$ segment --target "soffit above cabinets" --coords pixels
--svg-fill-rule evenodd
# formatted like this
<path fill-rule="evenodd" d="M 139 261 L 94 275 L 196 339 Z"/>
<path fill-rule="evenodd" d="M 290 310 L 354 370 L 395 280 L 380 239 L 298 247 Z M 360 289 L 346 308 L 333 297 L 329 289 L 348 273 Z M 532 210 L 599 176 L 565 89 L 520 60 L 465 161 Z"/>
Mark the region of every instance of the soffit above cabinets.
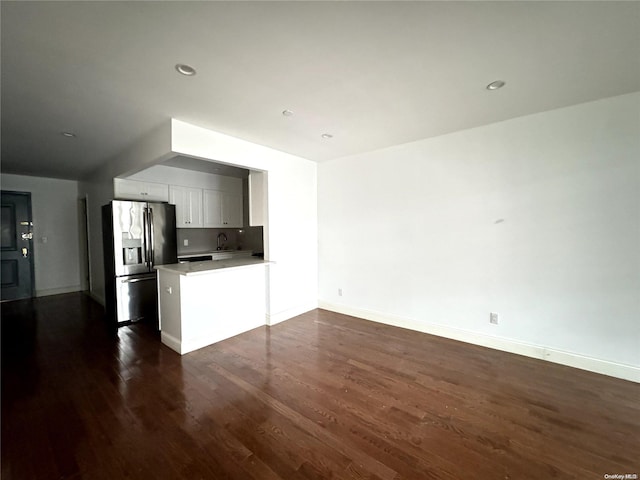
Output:
<path fill-rule="evenodd" d="M 217 162 L 209 161 L 191 157 L 181 156 L 176 156 L 161 163 L 163 165 L 194 171 L 238 178 L 248 178 L 249 174 L 249 170 L 242 168 Z"/>

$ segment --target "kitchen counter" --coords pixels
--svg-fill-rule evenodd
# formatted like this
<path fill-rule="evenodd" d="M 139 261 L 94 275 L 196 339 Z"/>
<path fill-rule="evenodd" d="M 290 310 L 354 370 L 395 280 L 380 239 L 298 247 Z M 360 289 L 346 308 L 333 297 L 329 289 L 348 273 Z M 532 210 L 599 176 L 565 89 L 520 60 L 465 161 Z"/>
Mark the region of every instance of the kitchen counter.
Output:
<path fill-rule="evenodd" d="M 191 258 L 205 256 L 212 256 L 212 260 L 252 256 L 253 251 L 249 250 L 207 250 L 209 251 L 193 252 L 181 254 L 178 254 L 178 260 L 187 260 Z"/>
<path fill-rule="evenodd" d="M 266 269 L 271 262 L 259 257 L 245 256 L 237 256 L 225 260 L 199 261 L 157 266 L 158 276 L 159 317 L 162 343 L 180 354 L 185 354 L 266 324 Z"/>
<path fill-rule="evenodd" d="M 206 274 L 225 269 L 242 268 L 257 265 L 263 265 L 271 263 L 260 257 L 246 256 L 240 256 L 221 260 L 217 260 L 194 262 L 189 262 L 155 266 L 157 270 L 170 272 L 182 275 L 199 275 Z"/>

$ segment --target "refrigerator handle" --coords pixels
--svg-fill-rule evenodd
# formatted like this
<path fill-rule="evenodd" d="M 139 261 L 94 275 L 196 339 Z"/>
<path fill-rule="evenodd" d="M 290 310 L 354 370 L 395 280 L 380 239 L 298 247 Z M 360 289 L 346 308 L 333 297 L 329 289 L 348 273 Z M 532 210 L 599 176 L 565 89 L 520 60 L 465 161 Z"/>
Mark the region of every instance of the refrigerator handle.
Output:
<path fill-rule="evenodd" d="M 154 230 L 153 213 L 153 209 L 149 208 L 148 212 L 149 230 L 149 239 L 150 251 L 149 264 L 151 269 L 153 269 L 154 263 L 155 252 L 154 247 L 154 242 L 155 234 Z"/>
<path fill-rule="evenodd" d="M 149 225 L 149 221 L 148 208 L 144 206 L 143 211 L 143 224 L 144 244 L 145 266 L 150 270 L 150 248 Z"/>

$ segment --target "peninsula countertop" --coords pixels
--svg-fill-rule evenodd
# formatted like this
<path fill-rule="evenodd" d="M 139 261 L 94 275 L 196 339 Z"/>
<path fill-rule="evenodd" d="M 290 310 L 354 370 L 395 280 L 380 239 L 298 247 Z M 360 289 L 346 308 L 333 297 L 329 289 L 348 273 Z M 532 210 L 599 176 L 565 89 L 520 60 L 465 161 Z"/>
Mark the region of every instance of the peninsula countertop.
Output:
<path fill-rule="evenodd" d="M 179 263 L 175 264 L 159 265 L 155 267 L 155 269 L 184 276 L 199 275 L 222 271 L 228 269 L 244 268 L 261 265 L 267 265 L 273 263 L 260 257 L 239 257 L 226 259 L 196 262 Z"/>
<path fill-rule="evenodd" d="M 190 258 L 206 256 L 211 256 L 212 260 L 233 258 L 245 256 L 251 256 L 254 252 L 251 250 L 204 250 L 206 251 L 193 252 L 178 254 L 178 260 L 185 260 Z"/>

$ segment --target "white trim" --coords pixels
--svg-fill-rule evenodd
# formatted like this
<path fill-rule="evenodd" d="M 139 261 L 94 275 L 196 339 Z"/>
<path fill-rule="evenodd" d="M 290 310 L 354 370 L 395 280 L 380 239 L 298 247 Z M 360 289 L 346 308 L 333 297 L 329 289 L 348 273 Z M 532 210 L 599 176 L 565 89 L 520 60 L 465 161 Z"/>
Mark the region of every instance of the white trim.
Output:
<path fill-rule="evenodd" d="M 284 321 L 318 308 L 317 302 L 310 302 L 310 303 L 302 305 L 287 309 L 283 311 L 272 314 L 267 313 L 266 315 L 265 322 L 267 326 L 273 326 Z"/>
<path fill-rule="evenodd" d="M 199 349 L 207 347 L 226 339 L 231 338 L 236 335 L 231 336 L 225 335 L 215 334 L 213 335 L 204 336 L 189 340 L 183 340 L 180 344 L 180 349 L 179 353 L 183 355 Z"/>
<path fill-rule="evenodd" d="M 494 337 L 443 325 L 424 323 L 402 317 L 364 309 L 354 308 L 344 305 L 319 300 L 318 307 L 327 310 L 376 322 L 408 329 L 451 339 L 498 350 L 543 360 L 635 382 L 640 383 L 640 367 L 613 362 L 537 345 L 519 342 L 508 338 Z"/>
<path fill-rule="evenodd" d="M 181 350 L 181 341 L 171 335 L 170 335 L 165 332 L 161 332 L 161 342 L 173 350 L 180 354 L 184 354 Z"/>
<path fill-rule="evenodd" d="M 35 296 L 40 297 L 54 295 L 70 293 L 82 291 L 80 284 L 72 286 L 57 288 L 38 290 L 35 291 Z"/>
<path fill-rule="evenodd" d="M 95 292 L 91 291 L 86 291 L 86 292 L 92 299 L 98 303 L 103 307 L 105 307 L 105 301 L 103 297 L 97 295 Z"/>
<path fill-rule="evenodd" d="M 241 332 L 235 335 L 217 334 L 209 335 L 188 340 L 181 340 L 165 332 L 161 332 L 161 342 L 181 355 L 189 353 L 199 349 L 211 346 L 217 343 L 242 334 L 246 332 Z M 262 328 L 265 325 L 261 325 L 254 328 Z M 253 330 L 253 328 L 247 331 L 247 332 Z"/>
<path fill-rule="evenodd" d="M 161 342 L 173 350 L 181 355 L 184 355 L 191 352 L 214 344 L 229 337 L 221 337 L 217 335 L 201 337 L 187 341 L 181 340 L 165 332 L 161 332 Z"/>

